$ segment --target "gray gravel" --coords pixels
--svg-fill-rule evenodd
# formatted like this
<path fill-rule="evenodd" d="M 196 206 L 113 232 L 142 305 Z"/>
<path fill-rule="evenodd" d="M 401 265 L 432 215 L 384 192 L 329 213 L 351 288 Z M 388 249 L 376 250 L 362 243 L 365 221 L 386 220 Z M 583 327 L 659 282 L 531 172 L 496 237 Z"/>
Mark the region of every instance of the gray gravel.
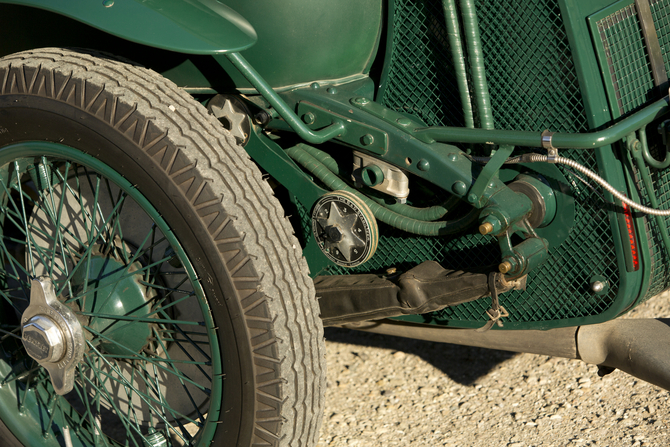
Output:
<path fill-rule="evenodd" d="M 670 405 L 668 392 L 618 371 L 601 378 L 596 375 L 597 368 L 579 361 L 427 342 L 326 327 L 328 374 L 327 404 L 319 447 L 332 446 L 506 446 L 510 447 L 551 446 L 668 446 L 670 437 Z M 670 294 L 664 294 L 635 309 L 627 318 L 670 317 Z"/>

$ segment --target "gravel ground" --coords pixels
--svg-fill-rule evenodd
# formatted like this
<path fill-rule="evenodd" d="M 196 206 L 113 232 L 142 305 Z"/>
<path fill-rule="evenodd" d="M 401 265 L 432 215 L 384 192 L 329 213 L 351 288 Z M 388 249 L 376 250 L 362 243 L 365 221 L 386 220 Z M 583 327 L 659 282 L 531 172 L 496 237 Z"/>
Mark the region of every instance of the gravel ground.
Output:
<path fill-rule="evenodd" d="M 332 446 L 500 446 L 517 447 L 540 446 L 666 446 L 670 444 L 670 404 L 668 392 L 618 371 L 601 378 L 596 375 L 597 367 L 579 361 L 413 340 L 326 327 L 328 374 L 327 404 L 319 447 Z M 664 294 L 635 309 L 628 318 L 670 317 L 670 294 Z"/>

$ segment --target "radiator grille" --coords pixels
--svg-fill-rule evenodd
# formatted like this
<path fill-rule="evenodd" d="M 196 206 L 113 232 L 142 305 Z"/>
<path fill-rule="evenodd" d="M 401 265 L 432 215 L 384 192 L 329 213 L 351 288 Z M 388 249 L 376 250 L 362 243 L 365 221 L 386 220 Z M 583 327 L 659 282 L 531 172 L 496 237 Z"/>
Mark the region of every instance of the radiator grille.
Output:
<path fill-rule="evenodd" d="M 621 3 L 614 5 L 615 10 L 605 12 L 604 17 L 596 16 L 595 23 L 597 28 L 595 41 L 601 67 L 604 72 L 610 74 L 604 78 L 609 100 L 615 118 L 635 111 L 661 96 L 659 90 L 655 88 L 650 64 L 637 12 L 632 0 L 620 7 Z M 652 216 L 645 216 L 644 225 L 649 243 L 650 267 L 651 275 L 649 289 L 641 301 L 647 300 L 670 287 L 670 259 L 667 254 L 656 219 Z M 666 71 L 670 72 L 670 0 L 650 0 L 650 7 L 662 54 Z M 670 169 L 661 170 L 645 167 L 646 172 L 651 176 L 659 206 L 663 209 L 670 208 Z M 651 152 L 658 159 L 662 160 L 665 156 L 665 149 L 656 132 L 655 123 L 648 127 L 647 133 Z M 644 188 L 637 166 L 633 165 L 632 169 L 642 203 L 651 206 L 648 194 Z M 666 228 L 670 223 L 670 219 L 665 217 Z"/>
<path fill-rule="evenodd" d="M 650 65 L 644 44 L 644 39 L 635 5 L 631 4 L 596 22 L 598 36 L 602 45 L 601 66 L 606 65 L 605 83 L 610 83 L 609 98 L 614 117 L 619 117 L 647 103 L 655 97 L 654 86 Z"/>
<path fill-rule="evenodd" d="M 548 128 L 568 132 L 586 131 L 586 119 L 571 54 L 556 0 L 532 0 L 519 9 L 517 0 L 479 0 L 477 4 L 488 80 L 496 127 L 520 130 L 543 130 Z M 529 275 L 528 292 L 520 291 L 504 294 L 501 301 L 510 313 L 509 322 L 542 324 L 554 320 L 595 316 L 607 310 L 617 296 L 619 280 L 613 241 L 607 211 L 600 193 L 583 183 L 575 173 L 560 168 L 570 183 L 575 201 L 575 229 L 564 244 L 550 251 L 551 259 Z M 430 125 L 463 126 L 462 110 L 453 71 L 440 0 L 395 0 L 393 49 L 387 82 L 380 101 L 387 107 L 417 116 Z M 454 237 L 417 237 L 380 224 L 380 239 L 376 255 L 362 266 L 352 269 L 330 266 L 328 274 L 379 273 L 392 266 L 404 271 L 426 260 L 436 260 L 446 268 L 457 269 L 495 268 L 500 260 L 499 244 L 492 238 L 479 235 L 474 228 L 472 233 Z M 426 315 L 426 319 L 457 326 L 478 327 L 486 322 L 485 312 L 490 306 L 490 299 L 485 298 Z M 565 151 L 565 155 L 593 169 L 597 166 L 594 153 L 587 151 Z M 596 275 L 604 276 L 612 287 L 607 295 L 595 295 L 590 290 L 591 278 Z M 301 210 L 302 219 L 308 219 L 307 210 Z M 306 236 L 310 226 L 305 225 Z"/>

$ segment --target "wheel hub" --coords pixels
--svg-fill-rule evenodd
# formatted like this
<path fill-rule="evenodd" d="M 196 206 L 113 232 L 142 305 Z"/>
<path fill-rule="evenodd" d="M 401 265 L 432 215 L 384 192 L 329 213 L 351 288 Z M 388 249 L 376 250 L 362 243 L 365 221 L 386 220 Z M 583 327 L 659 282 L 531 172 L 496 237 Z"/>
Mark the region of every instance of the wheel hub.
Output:
<path fill-rule="evenodd" d="M 91 317 L 87 325 L 94 331 L 104 336 L 99 346 L 107 353 L 118 355 L 126 355 L 140 352 L 147 343 L 152 331 L 151 324 L 143 320 L 151 319 L 149 302 L 154 295 L 151 288 L 141 284 L 143 277 L 138 271 L 143 267 L 138 262 L 128 265 L 116 257 L 104 254 L 99 247 L 93 247 L 88 272 L 82 268 L 74 274 L 72 280 L 76 294 L 86 294 L 80 301 L 84 313 L 98 315 Z M 116 319 L 119 318 L 140 318 L 144 321 Z M 85 283 L 89 292 L 82 291 Z"/>
<path fill-rule="evenodd" d="M 22 342 L 28 354 L 49 372 L 52 384 L 56 393 L 63 395 L 72 390 L 74 383 L 74 369 L 81 359 L 84 351 L 84 337 L 80 322 L 71 310 L 58 301 L 52 281 L 47 277 L 42 277 L 31 280 L 30 303 L 22 316 Z"/>

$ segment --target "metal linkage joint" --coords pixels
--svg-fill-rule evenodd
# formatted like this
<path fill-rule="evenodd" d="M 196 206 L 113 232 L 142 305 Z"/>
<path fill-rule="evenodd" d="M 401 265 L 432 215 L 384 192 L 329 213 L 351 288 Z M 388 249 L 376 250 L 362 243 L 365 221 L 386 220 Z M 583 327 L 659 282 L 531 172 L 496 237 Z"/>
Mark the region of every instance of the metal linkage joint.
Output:
<path fill-rule="evenodd" d="M 500 306 L 498 296 L 497 285 L 497 281 L 504 278 L 502 274 L 497 272 L 493 272 L 489 274 L 489 285 L 492 301 L 492 305 L 490 309 L 486 311 L 486 313 L 490 319 L 484 326 L 476 330 L 476 332 L 484 332 L 490 330 L 495 323 L 500 327 L 504 327 L 501 319 L 509 316 L 509 314 L 504 307 Z"/>
<path fill-rule="evenodd" d="M 552 140 L 554 133 L 548 130 L 544 130 L 541 135 L 541 143 L 543 148 L 547 150 L 547 162 L 552 163 L 556 163 L 558 156 L 558 149 L 553 146 Z"/>

